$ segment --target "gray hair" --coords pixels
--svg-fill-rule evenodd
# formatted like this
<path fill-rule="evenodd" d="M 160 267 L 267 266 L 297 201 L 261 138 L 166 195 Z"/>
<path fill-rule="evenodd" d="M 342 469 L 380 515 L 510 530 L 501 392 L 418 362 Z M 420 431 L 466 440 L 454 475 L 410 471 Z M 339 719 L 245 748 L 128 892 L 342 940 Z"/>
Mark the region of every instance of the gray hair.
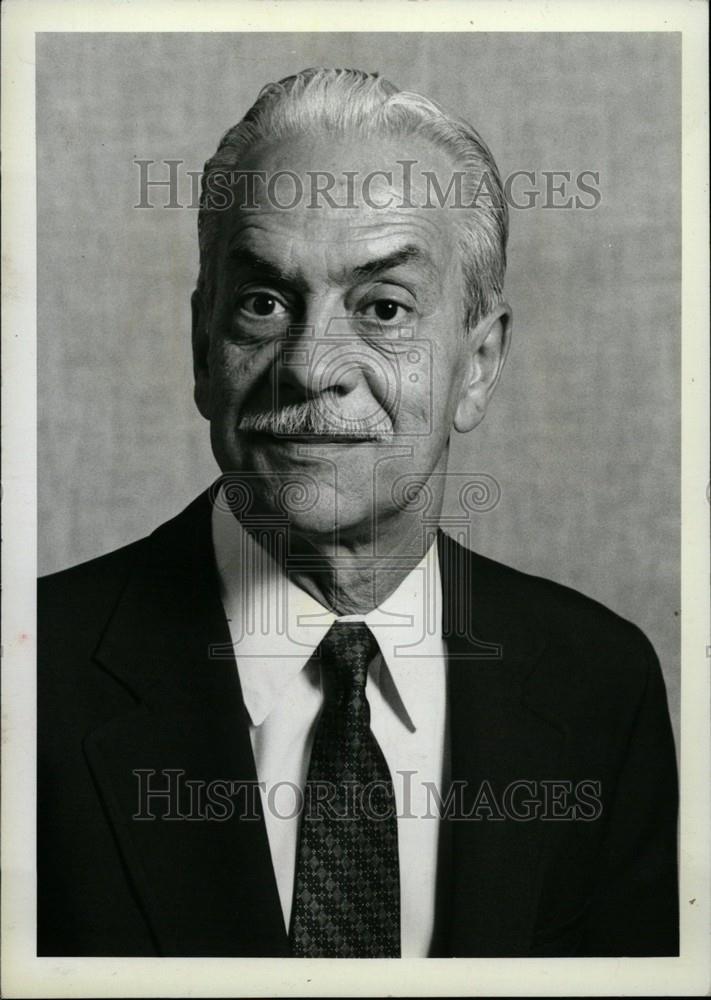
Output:
<path fill-rule="evenodd" d="M 350 69 L 310 68 L 264 87 L 242 120 L 224 134 L 214 155 L 205 163 L 198 221 L 200 264 L 197 291 L 209 302 L 213 291 L 213 257 L 218 236 L 220 211 L 211 198 L 213 174 L 234 174 L 247 150 L 258 143 L 276 141 L 294 134 L 344 134 L 356 132 L 364 136 L 416 134 L 430 140 L 437 147 L 448 153 L 464 173 L 462 189 L 467 198 L 475 191 L 474 206 L 457 212 L 462 266 L 467 290 L 465 306 L 468 327 L 493 310 L 502 298 L 508 230 L 508 211 L 497 166 L 489 149 L 474 128 L 462 119 L 453 117 L 432 100 L 413 92 L 401 91 L 378 74 Z M 483 187 L 487 197 L 479 197 Z"/>

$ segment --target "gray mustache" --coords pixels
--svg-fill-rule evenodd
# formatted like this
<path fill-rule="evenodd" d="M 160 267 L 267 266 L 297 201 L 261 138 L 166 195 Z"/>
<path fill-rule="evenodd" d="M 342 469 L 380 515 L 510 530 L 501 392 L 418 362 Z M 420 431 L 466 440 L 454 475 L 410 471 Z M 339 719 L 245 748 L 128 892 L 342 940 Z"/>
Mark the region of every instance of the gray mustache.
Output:
<path fill-rule="evenodd" d="M 272 434 L 276 436 L 308 435 L 319 436 L 334 436 L 364 440 L 383 441 L 392 437 L 392 428 L 388 420 L 383 418 L 364 421 L 345 417 L 337 413 L 331 408 L 315 402 L 288 405 L 275 412 L 267 412 L 243 415 L 238 426 L 239 430 Z"/>

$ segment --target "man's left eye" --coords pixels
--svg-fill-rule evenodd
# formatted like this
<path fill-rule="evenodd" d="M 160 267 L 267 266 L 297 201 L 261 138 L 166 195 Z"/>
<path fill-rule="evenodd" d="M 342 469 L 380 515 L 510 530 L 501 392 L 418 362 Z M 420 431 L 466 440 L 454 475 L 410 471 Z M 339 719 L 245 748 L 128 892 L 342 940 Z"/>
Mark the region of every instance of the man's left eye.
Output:
<path fill-rule="evenodd" d="M 369 318 L 373 318 L 386 323 L 404 319 L 408 311 L 402 304 L 390 299 L 380 299 L 371 303 L 362 310 L 363 314 Z"/>

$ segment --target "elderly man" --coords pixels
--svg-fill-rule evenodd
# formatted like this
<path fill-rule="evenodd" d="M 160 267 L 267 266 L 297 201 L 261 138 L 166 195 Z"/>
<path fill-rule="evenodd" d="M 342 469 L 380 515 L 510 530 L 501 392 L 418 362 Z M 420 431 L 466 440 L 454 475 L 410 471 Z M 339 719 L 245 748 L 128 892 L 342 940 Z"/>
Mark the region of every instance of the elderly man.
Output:
<path fill-rule="evenodd" d="M 502 298 L 508 214 L 496 165 L 478 133 L 431 102 L 363 71 L 318 69 L 269 85 L 205 166 L 199 223 L 201 267 L 192 303 L 195 397 L 223 475 L 214 487 L 146 539 L 42 581 L 40 593 L 38 947 L 46 955 L 310 956 L 314 957 L 668 955 L 677 952 L 676 767 L 662 674 L 650 644 L 637 628 L 581 594 L 482 558 L 439 530 L 451 431 L 469 432 L 482 420 L 506 359 L 512 311 Z"/>

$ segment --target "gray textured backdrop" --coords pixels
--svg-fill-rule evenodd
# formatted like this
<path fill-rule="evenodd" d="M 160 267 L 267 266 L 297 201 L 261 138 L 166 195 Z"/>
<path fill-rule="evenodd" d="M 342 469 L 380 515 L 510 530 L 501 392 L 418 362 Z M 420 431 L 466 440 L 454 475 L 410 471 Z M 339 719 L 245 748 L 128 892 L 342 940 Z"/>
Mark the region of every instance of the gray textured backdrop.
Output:
<path fill-rule="evenodd" d="M 311 65 L 353 66 L 379 71 L 403 88 L 422 91 L 469 119 L 489 142 L 504 176 L 516 170 L 599 170 L 602 199 L 597 210 L 513 209 L 507 294 L 516 314 L 514 344 L 499 392 L 481 429 L 455 440 L 452 469 L 485 472 L 501 484 L 497 508 L 471 517 L 472 542 L 482 553 L 581 589 L 641 625 L 661 656 L 677 726 L 679 678 L 680 43 L 675 34 L 282 34 L 43 34 L 37 40 L 39 478 L 39 563 L 43 573 L 95 556 L 143 535 L 187 504 L 216 474 L 205 425 L 192 404 L 189 303 L 197 266 L 196 211 L 138 209 L 138 170 L 133 159 L 185 159 L 187 169 L 200 170 L 224 130 L 240 118 L 264 83 Z"/>

